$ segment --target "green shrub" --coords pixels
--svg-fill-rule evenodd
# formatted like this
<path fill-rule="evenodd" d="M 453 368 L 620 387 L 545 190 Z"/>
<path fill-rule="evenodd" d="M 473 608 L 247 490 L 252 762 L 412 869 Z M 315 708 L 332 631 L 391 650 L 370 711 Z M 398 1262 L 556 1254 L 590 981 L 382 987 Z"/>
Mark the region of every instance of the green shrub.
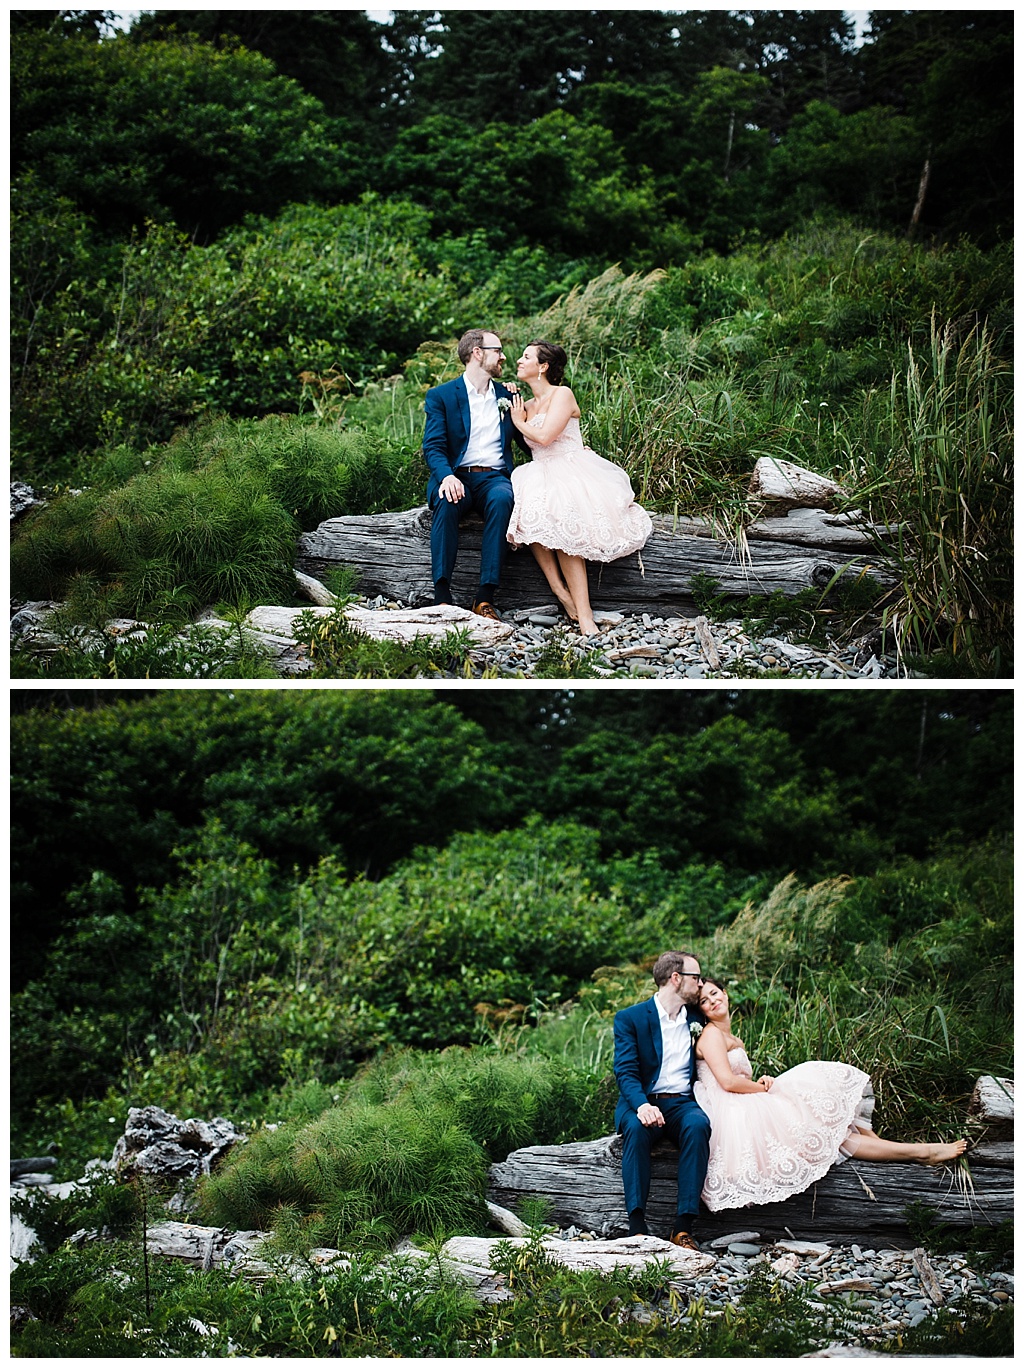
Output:
<path fill-rule="evenodd" d="M 484 1218 L 483 1196 L 486 1186 L 486 1159 L 483 1149 L 441 1107 L 414 1106 L 402 1098 L 380 1108 L 347 1099 L 345 1107 L 328 1111 L 300 1129 L 290 1125 L 272 1133 L 263 1131 L 227 1161 L 221 1171 L 200 1189 L 203 1212 L 218 1224 L 266 1230 L 272 1222 L 286 1242 L 300 1237 L 307 1245 L 388 1244 L 407 1232 L 477 1227 Z"/>

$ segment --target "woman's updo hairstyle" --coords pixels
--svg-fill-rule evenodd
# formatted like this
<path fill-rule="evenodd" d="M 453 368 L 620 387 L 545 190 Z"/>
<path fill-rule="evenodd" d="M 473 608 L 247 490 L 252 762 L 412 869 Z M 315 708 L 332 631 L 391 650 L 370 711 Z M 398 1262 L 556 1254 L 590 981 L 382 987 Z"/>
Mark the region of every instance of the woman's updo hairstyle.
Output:
<path fill-rule="evenodd" d="M 563 348 L 556 344 L 540 340 L 527 344 L 536 347 L 538 365 L 547 364 L 548 368 L 544 375 L 550 384 L 557 385 L 561 383 L 567 364 L 567 355 Z"/>

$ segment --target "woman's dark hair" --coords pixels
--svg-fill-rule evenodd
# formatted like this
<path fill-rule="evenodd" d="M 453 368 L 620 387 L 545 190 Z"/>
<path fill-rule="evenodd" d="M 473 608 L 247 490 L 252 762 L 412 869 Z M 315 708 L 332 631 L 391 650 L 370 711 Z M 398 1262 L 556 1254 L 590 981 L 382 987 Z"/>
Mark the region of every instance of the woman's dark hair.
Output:
<path fill-rule="evenodd" d="M 537 360 L 539 364 L 547 364 L 548 368 L 546 375 L 547 381 L 555 386 L 561 383 L 567 364 L 567 355 L 562 347 L 539 339 L 529 344 L 537 349 Z"/>
<path fill-rule="evenodd" d="M 702 981 L 702 987 L 715 986 L 729 998 L 730 997 L 728 989 L 724 983 L 714 978 L 708 977 L 704 977 Z"/>

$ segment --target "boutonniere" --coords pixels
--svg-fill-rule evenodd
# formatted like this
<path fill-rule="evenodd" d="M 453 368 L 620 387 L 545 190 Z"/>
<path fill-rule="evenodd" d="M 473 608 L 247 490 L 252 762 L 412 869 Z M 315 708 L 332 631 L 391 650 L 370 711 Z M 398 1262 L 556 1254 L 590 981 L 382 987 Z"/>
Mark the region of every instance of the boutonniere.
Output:
<path fill-rule="evenodd" d="M 510 398 L 503 396 L 496 399 L 499 413 L 503 416 L 511 410 L 512 403 Z"/>
<path fill-rule="evenodd" d="M 689 1028 L 691 1039 L 695 1043 L 702 1033 L 704 1028 L 702 1023 L 694 1021 L 690 1023 Z"/>

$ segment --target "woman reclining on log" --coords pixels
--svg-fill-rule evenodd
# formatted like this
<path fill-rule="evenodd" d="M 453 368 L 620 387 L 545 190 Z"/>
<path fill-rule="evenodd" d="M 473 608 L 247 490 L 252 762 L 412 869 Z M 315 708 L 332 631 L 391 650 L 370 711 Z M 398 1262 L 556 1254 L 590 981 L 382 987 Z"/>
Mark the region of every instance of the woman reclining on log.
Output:
<path fill-rule="evenodd" d="M 708 1022 L 697 1039 L 697 1075 L 693 1095 L 711 1120 L 710 1160 L 702 1197 L 709 1210 L 775 1203 L 805 1190 L 834 1165 L 849 1157 L 875 1161 L 912 1161 L 932 1166 L 958 1158 L 966 1148 L 966 1140 L 944 1143 L 901 1143 L 881 1139 L 870 1127 L 874 1098 L 868 1074 L 840 1062 L 808 1061 L 775 1078 L 766 1075 L 755 1081 L 742 1042 L 732 1033 L 728 994 L 721 982 L 706 979 L 698 1002 Z"/>

